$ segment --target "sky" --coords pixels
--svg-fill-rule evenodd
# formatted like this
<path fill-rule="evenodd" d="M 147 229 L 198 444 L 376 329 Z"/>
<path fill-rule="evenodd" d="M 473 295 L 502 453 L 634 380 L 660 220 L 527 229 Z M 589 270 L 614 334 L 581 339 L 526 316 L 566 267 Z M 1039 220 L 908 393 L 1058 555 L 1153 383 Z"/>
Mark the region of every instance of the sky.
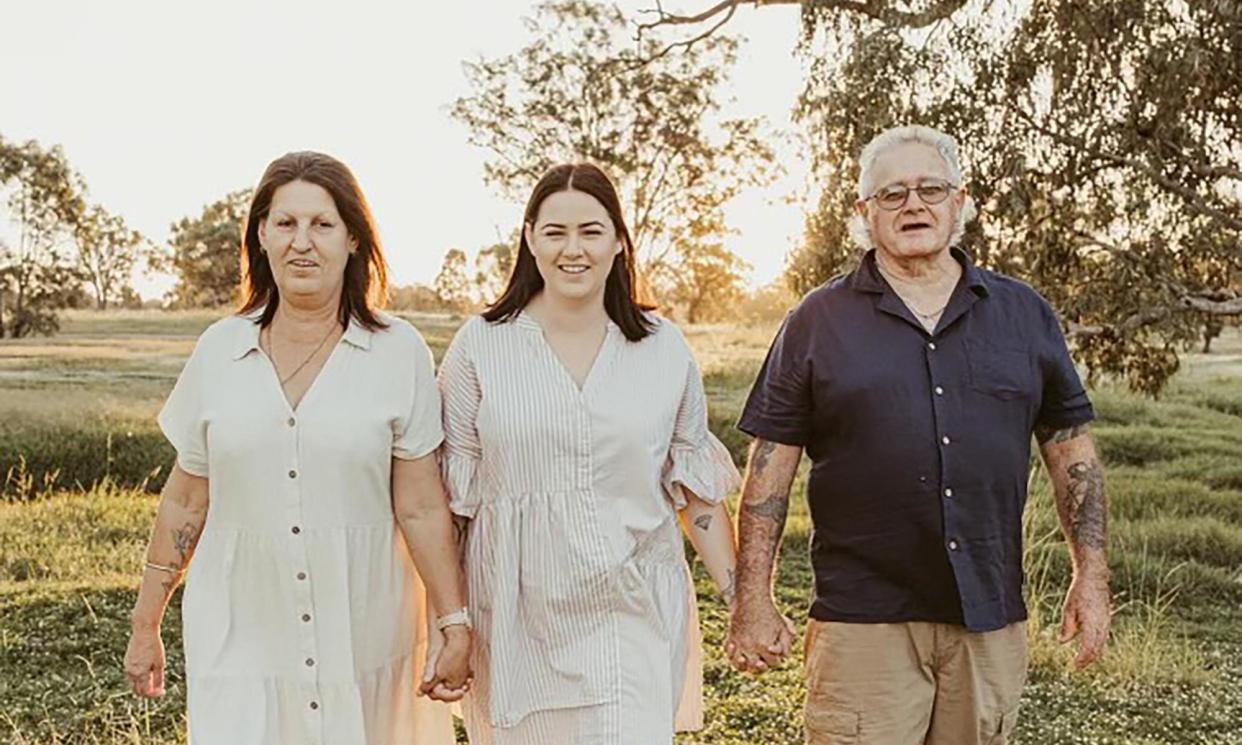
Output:
<path fill-rule="evenodd" d="M 341 2 L 169 2 L 165 0 L 22 0 L 6 4 L 0 66 L 7 73 L 0 97 L 0 133 L 11 141 L 37 140 L 45 146 L 60 144 L 98 202 L 158 243 L 167 241 L 170 224 L 235 190 L 253 185 L 268 162 L 287 151 L 309 149 L 331 153 L 351 166 L 372 206 L 396 284 L 432 283 L 447 249 L 458 246 L 470 254 L 516 228 L 523 205 L 504 200 L 482 178 L 487 152 L 468 144 L 468 131 L 447 114 L 452 101 L 470 91 L 461 62 L 512 53 L 530 40 L 521 20 L 535 5 L 525 0 L 485 0 L 409 3 Z M 789 114 L 804 77 L 794 51 L 800 25 L 796 5 L 741 9 L 725 30 L 746 39 L 725 95 L 736 100 L 725 107 L 727 116 L 765 116 L 774 131 L 795 133 Z M 756 287 L 776 279 L 802 230 L 807 158 L 793 140 L 777 147 L 786 174 L 771 187 L 749 191 L 726 206 L 731 248 L 754 267 L 747 282 Z M 173 282 L 168 276 L 139 276 L 134 285 L 145 297 L 159 297 Z M 656 0 L 623 0 L 617 4 L 634 20 Z M 708 0 L 664 2 L 668 9 L 701 10 Z"/>

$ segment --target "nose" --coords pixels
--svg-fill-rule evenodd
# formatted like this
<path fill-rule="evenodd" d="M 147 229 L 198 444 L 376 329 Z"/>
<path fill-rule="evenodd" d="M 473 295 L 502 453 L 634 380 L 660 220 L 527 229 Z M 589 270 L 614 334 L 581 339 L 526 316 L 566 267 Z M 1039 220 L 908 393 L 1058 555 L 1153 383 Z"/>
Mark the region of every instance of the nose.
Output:
<path fill-rule="evenodd" d="M 582 255 L 583 254 L 578 236 L 570 234 L 567 239 L 565 246 L 562 252 L 562 255 L 574 257 Z"/>
<path fill-rule="evenodd" d="M 291 244 L 291 248 L 295 251 L 302 253 L 310 251 L 312 247 L 311 240 L 309 234 L 309 226 L 303 225 L 298 225 Z"/>

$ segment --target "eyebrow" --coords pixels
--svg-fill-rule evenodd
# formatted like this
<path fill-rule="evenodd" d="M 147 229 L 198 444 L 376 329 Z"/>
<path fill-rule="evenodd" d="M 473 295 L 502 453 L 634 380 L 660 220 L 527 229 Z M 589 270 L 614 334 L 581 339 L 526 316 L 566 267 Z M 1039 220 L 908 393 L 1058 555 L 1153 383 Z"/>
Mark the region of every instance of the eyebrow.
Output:
<path fill-rule="evenodd" d="M 271 215 L 276 215 L 290 217 L 298 217 L 292 213 L 286 210 L 278 209 L 271 210 Z M 324 212 L 318 212 L 311 217 L 316 218 L 339 219 L 330 213 Z"/>
<path fill-rule="evenodd" d="M 583 223 L 578 226 L 580 228 L 592 227 L 593 226 L 603 228 L 606 226 L 600 221 L 588 221 L 590 222 Z M 565 229 L 566 225 L 559 223 L 546 223 L 540 227 L 541 229 L 556 228 Z"/>

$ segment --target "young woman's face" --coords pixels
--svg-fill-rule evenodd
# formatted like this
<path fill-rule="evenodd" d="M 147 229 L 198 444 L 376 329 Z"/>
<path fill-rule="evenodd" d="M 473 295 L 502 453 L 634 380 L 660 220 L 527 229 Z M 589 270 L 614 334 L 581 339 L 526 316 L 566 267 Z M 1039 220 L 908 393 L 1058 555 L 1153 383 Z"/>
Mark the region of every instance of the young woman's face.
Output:
<path fill-rule="evenodd" d="M 350 235 L 329 192 L 319 185 L 296 179 L 275 189 L 267 217 L 258 224 L 259 240 L 267 256 L 274 280 L 282 297 L 297 296 L 328 296 L 341 291 L 347 259 L 358 247 L 358 241 Z"/>
<path fill-rule="evenodd" d="M 602 297 L 615 257 L 623 250 L 614 225 L 603 205 L 590 195 L 579 191 L 563 191 L 551 195 L 542 202 L 534 223 L 525 225 L 525 235 L 544 283 L 545 291 L 559 297 L 578 300 L 598 295 Z"/>

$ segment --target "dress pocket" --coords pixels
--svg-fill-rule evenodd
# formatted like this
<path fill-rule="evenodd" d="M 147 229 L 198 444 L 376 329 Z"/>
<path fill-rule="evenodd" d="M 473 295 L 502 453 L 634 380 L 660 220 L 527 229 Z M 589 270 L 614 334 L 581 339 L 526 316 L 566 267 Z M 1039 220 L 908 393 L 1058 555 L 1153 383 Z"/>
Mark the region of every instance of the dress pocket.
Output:
<path fill-rule="evenodd" d="M 970 339 L 967 344 L 967 350 L 971 387 L 975 390 L 1002 399 L 1030 398 L 1036 393 L 1030 353 L 1023 348 L 1002 346 Z"/>

